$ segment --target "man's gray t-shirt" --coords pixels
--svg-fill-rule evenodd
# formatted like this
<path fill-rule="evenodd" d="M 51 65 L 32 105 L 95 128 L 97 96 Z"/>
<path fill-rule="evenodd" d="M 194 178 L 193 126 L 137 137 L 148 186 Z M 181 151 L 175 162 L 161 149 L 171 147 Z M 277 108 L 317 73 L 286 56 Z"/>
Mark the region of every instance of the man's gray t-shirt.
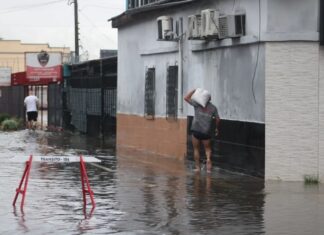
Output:
<path fill-rule="evenodd" d="M 210 102 L 208 102 L 205 108 L 200 105 L 194 101 L 190 99 L 190 104 L 194 107 L 194 111 L 195 113 L 191 127 L 191 131 L 196 131 L 204 134 L 211 135 L 213 130 L 211 128 L 216 118 L 219 118 L 219 116 L 217 108 Z"/>

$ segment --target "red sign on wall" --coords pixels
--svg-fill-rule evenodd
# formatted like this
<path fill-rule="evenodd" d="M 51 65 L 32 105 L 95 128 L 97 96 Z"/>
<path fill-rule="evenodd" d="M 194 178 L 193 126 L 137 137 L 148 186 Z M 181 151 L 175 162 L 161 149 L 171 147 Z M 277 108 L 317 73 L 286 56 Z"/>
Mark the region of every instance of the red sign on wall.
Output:
<path fill-rule="evenodd" d="M 45 85 L 50 83 L 54 83 L 62 81 L 62 56 L 60 52 L 50 52 L 48 54 L 45 50 L 40 52 L 31 52 L 25 54 L 26 62 L 26 78 L 29 85 Z"/>
<path fill-rule="evenodd" d="M 11 84 L 12 86 L 17 85 L 28 85 L 28 82 L 26 78 L 26 72 L 19 72 L 11 74 Z"/>

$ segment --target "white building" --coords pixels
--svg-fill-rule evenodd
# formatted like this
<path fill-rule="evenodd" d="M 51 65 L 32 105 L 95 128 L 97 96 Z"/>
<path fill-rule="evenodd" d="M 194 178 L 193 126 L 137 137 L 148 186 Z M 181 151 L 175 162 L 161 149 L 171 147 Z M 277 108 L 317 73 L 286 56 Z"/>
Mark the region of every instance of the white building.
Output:
<path fill-rule="evenodd" d="M 214 157 L 215 165 L 234 166 L 234 169 L 250 167 L 254 174 L 264 175 L 266 180 L 302 180 L 308 175 L 324 180 L 324 121 L 324 85 L 324 50 L 319 41 L 320 15 L 320 0 L 233 0 L 162 0 L 158 1 L 128 0 L 128 9 L 122 14 L 111 19 L 113 27 L 118 28 L 118 70 L 117 149 L 118 155 L 139 155 L 170 157 L 184 160 L 187 154 L 187 122 L 193 114 L 193 109 L 183 102 L 183 96 L 193 88 L 200 87 L 210 90 L 212 94 L 212 101 L 218 107 L 222 121 L 221 132 Z M 231 154 L 232 149 L 236 149 L 236 154 Z M 253 154 L 253 148 L 258 153 Z"/>

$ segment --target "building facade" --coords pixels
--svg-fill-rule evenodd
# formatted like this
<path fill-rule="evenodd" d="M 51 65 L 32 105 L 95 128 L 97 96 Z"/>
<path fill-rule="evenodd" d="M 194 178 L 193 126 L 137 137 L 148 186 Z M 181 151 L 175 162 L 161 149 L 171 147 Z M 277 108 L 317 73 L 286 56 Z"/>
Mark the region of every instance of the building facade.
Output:
<path fill-rule="evenodd" d="M 39 52 L 42 50 L 49 52 L 62 52 L 62 58 L 63 62 L 68 62 L 70 58 L 70 48 L 66 47 L 51 47 L 47 44 L 29 43 L 23 43 L 19 40 L 0 40 L 0 67 L 4 67 L 11 68 L 12 72 L 13 73 L 25 71 L 25 52 Z"/>
<path fill-rule="evenodd" d="M 306 176 L 313 176 L 324 180 L 324 129 L 320 121 L 324 115 L 324 76 L 324 51 L 319 42 L 320 10 L 320 1 L 316 0 L 305 1 L 298 0 L 292 5 L 290 0 L 242 0 L 236 1 L 188 0 L 186 1 L 155 1 L 142 5 L 129 3 L 127 11 L 112 19 L 112 25 L 118 29 L 118 73 L 117 124 L 117 154 L 122 155 L 126 154 L 155 155 L 183 160 L 188 154 L 187 144 L 190 139 L 188 129 L 193 112 L 192 108 L 183 102 L 183 96 L 193 88 L 201 87 L 209 90 L 212 95 L 212 102 L 218 107 L 221 118 L 220 135 L 216 141 L 217 149 L 213 157 L 216 164 L 229 166 L 241 163 L 247 168 L 252 167 L 268 180 L 302 180 Z M 235 155 L 230 152 L 234 149 L 238 149 Z M 218 34 L 214 34 L 215 27 Z M 245 152 L 240 150 L 247 148 Z"/>

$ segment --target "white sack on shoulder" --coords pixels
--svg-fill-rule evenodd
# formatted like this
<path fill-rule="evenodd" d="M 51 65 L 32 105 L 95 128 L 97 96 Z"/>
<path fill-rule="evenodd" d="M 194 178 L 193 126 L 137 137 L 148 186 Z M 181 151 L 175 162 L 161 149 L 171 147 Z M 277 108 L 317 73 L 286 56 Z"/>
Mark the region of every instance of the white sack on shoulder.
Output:
<path fill-rule="evenodd" d="M 193 100 L 202 106 L 205 107 L 209 100 L 211 95 L 210 94 L 208 91 L 200 88 L 197 88 L 194 93 L 191 97 L 192 101 Z"/>

